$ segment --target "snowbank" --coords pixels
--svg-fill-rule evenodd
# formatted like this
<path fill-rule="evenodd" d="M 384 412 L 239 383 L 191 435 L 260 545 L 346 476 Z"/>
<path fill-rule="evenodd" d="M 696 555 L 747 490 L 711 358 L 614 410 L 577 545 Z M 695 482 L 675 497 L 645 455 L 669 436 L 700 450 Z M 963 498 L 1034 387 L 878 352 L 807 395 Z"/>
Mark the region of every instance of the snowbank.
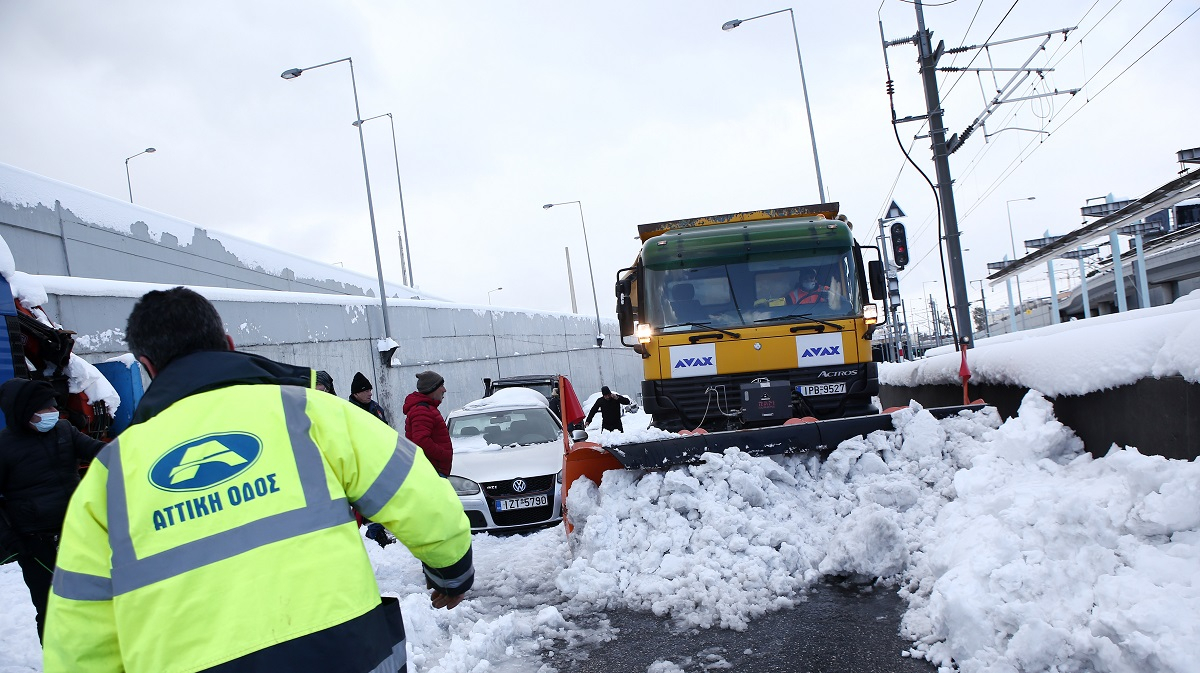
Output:
<path fill-rule="evenodd" d="M 939 421 L 915 405 L 893 415 L 897 430 L 846 441 L 822 461 L 814 456 L 755 458 L 734 450 L 709 455 L 703 464 L 650 473 L 610 471 L 599 485 L 580 479 L 567 500 L 578 529 L 571 549 L 560 527 L 512 537 L 474 536 L 476 584 L 465 602 L 453 611 L 431 609 L 420 564 L 402 549 L 366 545 L 383 592 L 402 597 L 412 666 L 425 673 L 550 672 L 542 657 L 638 635 L 614 633 L 602 612 L 610 608 L 647 610 L 692 627 L 753 628 L 754 617 L 804 601 L 806 591 L 825 575 L 854 576 L 897 588 L 910 604 L 901 629 L 914 644 L 909 654 L 938 664 L 942 673 L 1041 673 L 1047 670 L 1188 673 L 1200 658 L 1200 464 L 1146 456 L 1127 448 L 1093 460 L 1070 430 L 1054 419 L 1049 401 L 1031 392 L 1015 417 L 1002 423 L 994 411 L 968 412 Z M 0 566 L 0 671 L 36 671 L 40 665 L 32 612 L 15 566 Z M 655 670 L 678 670 L 676 664 L 662 659 Z"/>
<path fill-rule="evenodd" d="M 1037 390 L 1049 396 L 1080 395 L 1134 383 L 1142 378 L 1178 375 L 1193 383 L 1200 383 L 1200 289 L 1167 305 L 1081 320 L 979 340 L 967 354 L 973 384 L 1015 385 Z M 950 347 L 941 347 L 924 359 L 902 363 L 880 363 L 880 384 L 894 386 L 961 384 L 958 373 L 962 357 Z"/>

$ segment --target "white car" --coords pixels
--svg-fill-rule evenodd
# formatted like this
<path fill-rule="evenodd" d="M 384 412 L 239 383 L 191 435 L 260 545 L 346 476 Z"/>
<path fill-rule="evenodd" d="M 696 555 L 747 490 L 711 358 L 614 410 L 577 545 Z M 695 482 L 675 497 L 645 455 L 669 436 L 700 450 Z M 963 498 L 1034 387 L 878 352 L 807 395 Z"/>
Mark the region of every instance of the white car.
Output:
<path fill-rule="evenodd" d="M 554 525 L 561 521 L 561 474 L 563 459 L 563 441 L 561 424 L 548 408 L 546 398 L 540 393 L 526 388 L 505 388 L 488 397 L 472 402 L 449 414 L 447 422 L 454 453 L 450 481 L 462 502 L 473 532 L 501 530 Z"/>

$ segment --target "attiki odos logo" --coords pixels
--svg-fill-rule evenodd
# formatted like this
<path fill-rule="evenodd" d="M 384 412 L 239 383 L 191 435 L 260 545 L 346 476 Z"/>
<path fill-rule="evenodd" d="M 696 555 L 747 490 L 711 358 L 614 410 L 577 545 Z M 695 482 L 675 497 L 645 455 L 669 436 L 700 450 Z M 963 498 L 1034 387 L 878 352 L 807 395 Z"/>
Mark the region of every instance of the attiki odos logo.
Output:
<path fill-rule="evenodd" d="M 152 466 L 148 476 L 152 485 L 162 490 L 174 492 L 204 490 L 224 482 L 244 472 L 254 464 L 262 453 L 262 441 L 255 435 L 237 432 L 212 434 L 189 440 L 174 447 L 162 455 Z"/>

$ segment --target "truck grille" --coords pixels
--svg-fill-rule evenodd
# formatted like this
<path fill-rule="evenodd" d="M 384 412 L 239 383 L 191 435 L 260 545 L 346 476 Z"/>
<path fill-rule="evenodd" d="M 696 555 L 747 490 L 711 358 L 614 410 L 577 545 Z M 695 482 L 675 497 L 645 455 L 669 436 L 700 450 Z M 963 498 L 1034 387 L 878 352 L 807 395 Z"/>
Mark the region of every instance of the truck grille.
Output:
<path fill-rule="evenodd" d="M 741 409 L 741 386 L 762 378 L 774 381 L 788 381 L 792 387 L 804 384 L 835 382 L 847 383 L 847 394 L 867 398 L 878 393 L 877 369 L 874 363 L 864 363 L 812 368 L 801 370 L 788 370 L 696 377 L 643 382 L 643 403 L 651 414 L 670 413 L 671 401 L 686 414 L 692 423 L 699 423 L 703 416 L 707 427 L 713 419 L 723 418 L 723 412 L 738 413 Z M 840 395 L 824 398 L 813 398 L 808 401 L 817 415 L 836 414 L 844 400 Z M 850 376 L 831 378 L 819 378 L 821 371 L 846 371 L 857 370 Z M 715 396 L 705 392 L 710 388 L 716 388 L 718 392 Z M 655 399 L 659 396 L 669 399 Z"/>

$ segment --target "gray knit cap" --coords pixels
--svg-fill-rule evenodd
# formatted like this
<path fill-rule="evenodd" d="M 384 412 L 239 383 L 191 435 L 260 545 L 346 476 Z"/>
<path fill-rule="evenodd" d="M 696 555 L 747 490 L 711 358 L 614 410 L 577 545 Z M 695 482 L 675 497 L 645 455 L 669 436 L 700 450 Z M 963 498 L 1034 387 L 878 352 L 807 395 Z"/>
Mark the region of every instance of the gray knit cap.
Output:
<path fill-rule="evenodd" d="M 416 388 L 417 392 L 428 395 L 438 389 L 444 382 L 444 378 L 437 373 L 431 370 L 427 370 L 417 374 L 417 384 Z"/>

